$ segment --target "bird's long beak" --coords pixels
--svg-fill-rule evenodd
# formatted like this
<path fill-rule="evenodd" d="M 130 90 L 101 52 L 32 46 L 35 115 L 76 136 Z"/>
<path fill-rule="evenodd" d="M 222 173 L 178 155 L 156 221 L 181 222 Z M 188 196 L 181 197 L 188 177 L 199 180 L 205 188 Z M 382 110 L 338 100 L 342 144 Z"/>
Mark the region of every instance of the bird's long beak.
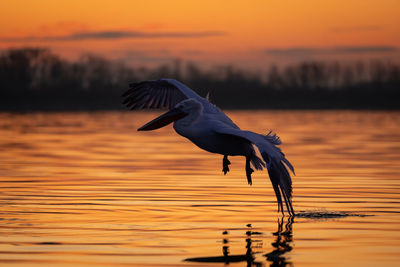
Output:
<path fill-rule="evenodd" d="M 138 131 L 148 131 L 158 129 L 167 125 L 171 123 L 188 115 L 188 114 L 179 109 L 175 108 L 174 108 L 151 121 L 139 128 Z"/>

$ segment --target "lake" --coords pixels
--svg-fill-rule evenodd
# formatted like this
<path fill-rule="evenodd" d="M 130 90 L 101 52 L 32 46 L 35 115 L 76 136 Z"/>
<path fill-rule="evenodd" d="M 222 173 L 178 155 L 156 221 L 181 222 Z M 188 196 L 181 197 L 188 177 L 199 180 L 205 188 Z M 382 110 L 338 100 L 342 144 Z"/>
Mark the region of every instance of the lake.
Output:
<path fill-rule="evenodd" d="M 136 132 L 137 128 L 157 116 L 161 112 L 91 112 L 0 114 L 0 264 L 6 266 L 349 266 L 394 266 L 400 263 L 400 112 L 340 111 L 226 111 L 228 115 L 243 129 L 266 133 L 272 128 L 283 140 L 282 149 L 295 168 L 293 202 L 295 211 L 303 216 L 293 218 L 283 217 L 277 211 L 276 200 L 266 171 L 253 173 L 253 186 L 247 184 L 243 157 L 231 157 L 230 171 L 225 177 L 222 172 L 222 156 L 205 152 L 174 132 L 171 126 L 153 132 Z"/>

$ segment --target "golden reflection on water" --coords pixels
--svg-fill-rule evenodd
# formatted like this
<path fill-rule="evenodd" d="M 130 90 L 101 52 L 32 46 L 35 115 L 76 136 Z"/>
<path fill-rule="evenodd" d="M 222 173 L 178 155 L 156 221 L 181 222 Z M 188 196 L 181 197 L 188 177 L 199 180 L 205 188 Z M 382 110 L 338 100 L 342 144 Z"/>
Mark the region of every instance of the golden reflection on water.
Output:
<path fill-rule="evenodd" d="M 223 256 L 223 231 L 229 232 L 229 255 L 247 254 L 248 223 L 259 234 L 251 236 L 253 261 L 230 262 L 228 266 L 363 266 L 396 265 L 400 259 L 400 135 L 400 112 L 298 111 L 233 111 L 228 113 L 241 128 L 265 133 L 271 129 L 275 130 L 283 140 L 283 150 L 296 169 L 294 180 L 294 206 L 296 211 L 342 211 L 373 216 L 320 220 L 297 218 L 288 226 L 288 218 L 279 218 L 272 188 L 265 172 L 255 172 L 252 188 L 246 182 L 243 157 L 231 157 L 231 170 L 225 177 L 222 172 L 222 156 L 204 152 L 176 134 L 171 127 L 152 132 L 136 132 L 137 128 L 154 117 L 157 113 L 131 113 L 125 112 L 0 114 L 0 264 L 7 266 L 135 266 L 224 266 L 223 262 L 189 262 L 184 259 L 217 256 Z"/>

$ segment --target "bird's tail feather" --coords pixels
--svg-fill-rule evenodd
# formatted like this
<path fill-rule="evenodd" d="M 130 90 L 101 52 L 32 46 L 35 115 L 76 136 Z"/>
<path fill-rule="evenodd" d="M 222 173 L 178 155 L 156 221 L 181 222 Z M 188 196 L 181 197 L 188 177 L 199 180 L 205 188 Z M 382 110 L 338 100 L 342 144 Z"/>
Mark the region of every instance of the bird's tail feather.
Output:
<path fill-rule="evenodd" d="M 283 211 L 283 200 L 285 203 L 289 214 L 294 216 L 294 211 L 292 205 L 292 183 L 288 168 L 294 173 L 294 168 L 286 158 L 278 146 L 282 143 L 280 139 L 275 133 L 269 132 L 266 136 L 249 131 L 245 131 L 229 127 L 222 126 L 221 128 L 217 130 L 217 133 L 238 136 L 246 139 L 256 146 L 258 151 L 261 155 L 261 158 L 255 155 L 251 157 L 251 164 L 257 169 L 261 169 L 266 166 L 278 201 L 278 211 Z"/>
<path fill-rule="evenodd" d="M 283 162 L 277 159 L 269 157 L 266 152 L 261 153 L 263 158 L 267 164 L 268 173 L 276 195 L 278 203 L 278 211 L 284 212 L 283 208 L 283 204 L 282 197 L 285 202 L 287 210 L 290 215 L 294 215 L 294 211 L 292 205 L 292 183 L 290 175 Z"/>
<path fill-rule="evenodd" d="M 252 157 L 251 155 L 250 161 L 253 167 L 257 170 L 263 170 L 264 166 L 265 168 L 265 164 L 257 155 L 253 155 Z"/>

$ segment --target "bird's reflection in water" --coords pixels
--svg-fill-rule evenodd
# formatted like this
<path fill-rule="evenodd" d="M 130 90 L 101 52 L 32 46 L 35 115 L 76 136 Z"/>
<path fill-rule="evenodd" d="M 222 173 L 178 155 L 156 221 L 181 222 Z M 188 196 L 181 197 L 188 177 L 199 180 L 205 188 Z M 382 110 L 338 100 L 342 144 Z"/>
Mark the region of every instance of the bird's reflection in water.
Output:
<path fill-rule="evenodd" d="M 247 227 L 245 242 L 246 242 L 246 254 L 241 254 L 231 255 L 229 249 L 229 242 L 228 231 L 223 231 L 222 248 L 222 256 L 198 257 L 185 259 L 185 261 L 198 262 L 219 262 L 227 264 L 235 262 L 247 262 L 247 266 L 265 266 L 265 263 L 256 261 L 254 255 L 259 253 L 262 248 L 262 240 L 254 239 L 254 236 L 260 235 L 263 233 L 252 231 L 252 224 L 248 224 Z M 274 249 L 270 252 L 264 255 L 267 261 L 273 262 L 269 266 L 292 266 L 292 263 L 287 261 L 284 254 L 292 250 L 292 231 L 293 217 L 289 217 L 283 230 L 284 217 L 278 219 L 278 230 L 272 234 L 277 237 L 276 238 L 272 245 Z"/>
<path fill-rule="evenodd" d="M 185 259 L 185 261 L 200 262 L 222 262 L 226 264 L 237 262 L 247 262 L 247 266 L 262 266 L 262 264 L 254 261 L 254 256 L 253 248 L 258 245 L 253 245 L 257 243 L 262 241 L 260 240 L 252 240 L 252 236 L 261 233 L 253 232 L 251 224 L 247 224 L 248 229 L 246 232 L 246 254 L 239 254 L 231 255 L 229 249 L 229 242 L 228 231 L 223 231 L 222 252 L 223 256 L 215 256 L 205 257 L 191 258 Z"/>
<path fill-rule="evenodd" d="M 280 219 L 278 219 L 278 231 L 272 234 L 276 237 L 275 241 L 271 244 L 274 249 L 270 252 L 265 254 L 264 255 L 268 261 L 272 262 L 269 266 L 293 266 L 292 262 L 288 261 L 284 255 L 285 253 L 289 252 L 293 249 L 292 244 L 293 240 L 292 225 L 295 217 L 289 217 L 285 225 L 285 229 L 283 229 L 283 223 L 284 219 L 283 217 Z"/>

